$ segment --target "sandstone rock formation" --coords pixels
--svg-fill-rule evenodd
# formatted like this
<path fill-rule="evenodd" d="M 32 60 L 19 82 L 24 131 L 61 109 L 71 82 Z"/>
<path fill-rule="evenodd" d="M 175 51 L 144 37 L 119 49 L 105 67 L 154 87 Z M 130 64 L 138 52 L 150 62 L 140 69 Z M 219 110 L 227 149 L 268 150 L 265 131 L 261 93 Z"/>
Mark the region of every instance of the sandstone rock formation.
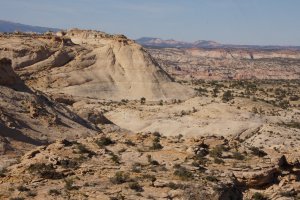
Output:
<path fill-rule="evenodd" d="M 45 92 L 70 94 L 76 96 L 115 100 L 128 99 L 139 99 L 143 97 L 150 100 L 171 99 L 185 99 L 193 95 L 193 91 L 173 81 L 172 79 L 141 46 L 121 35 L 109 35 L 101 32 L 91 31 L 82 31 L 75 28 L 60 36 L 46 35 L 41 36 L 27 35 L 2 35 L 0 45 L 0 58 L 5 56 L 11 59 L 13 63 L 13 67 L 21 77 L 29 85 Z"/>
<path fill-rule="evenodd" d="M 33 91 L 27 87 L 13 70 L 9 59 L 4 58 L 0 60 L 0 147 L 0 154 L 4 153 L 8 150 L 11 150 L 11 146 L 18 150 L 31 148 L 32 146 L 44 144 L 55 140 L 58 138 L 74 138 L 81 136 L 87 136 L 94 133 L 95 134 L 98 130 L 89 123 L 78 116 L 62 105 L 55 102 L 40 92 Z"/>

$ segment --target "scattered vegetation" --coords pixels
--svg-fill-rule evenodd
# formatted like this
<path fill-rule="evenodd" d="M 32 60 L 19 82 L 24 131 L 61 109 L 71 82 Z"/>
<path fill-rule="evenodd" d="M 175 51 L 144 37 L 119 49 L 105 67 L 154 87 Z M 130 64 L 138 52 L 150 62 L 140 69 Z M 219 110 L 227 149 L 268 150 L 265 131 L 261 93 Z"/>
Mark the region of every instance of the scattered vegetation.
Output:
<path fill-rule="evenodd" d="M 64 178 L 64 174 L 60 172 L 56 172 L 52 164 L 48 164 L 48 165 L 44 163 L 34 163 L 36 164 L 31 164 L 28 169 L 30 173 L 34 174 L 38 174 L 41 178 L 50 179 L 60 179 Z"/>

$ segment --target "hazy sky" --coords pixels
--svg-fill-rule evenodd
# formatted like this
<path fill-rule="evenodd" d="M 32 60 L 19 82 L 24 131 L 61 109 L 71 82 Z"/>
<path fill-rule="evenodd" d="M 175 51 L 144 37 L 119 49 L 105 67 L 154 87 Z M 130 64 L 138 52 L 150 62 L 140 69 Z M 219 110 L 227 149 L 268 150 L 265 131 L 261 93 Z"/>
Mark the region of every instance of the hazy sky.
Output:
<path fill-rule="evenodd" d="M 122 33 L 134 39 L 145 36 L 156 37 L 188 41 L 203 40 L 213 40 L 229 44 L 294 45 L 300 45 L 300 0 L 0 0 L 0 19 L 35 25 L 62 28 L 68 28 L 75 27 L 102 30 L 109 33 Z"/>

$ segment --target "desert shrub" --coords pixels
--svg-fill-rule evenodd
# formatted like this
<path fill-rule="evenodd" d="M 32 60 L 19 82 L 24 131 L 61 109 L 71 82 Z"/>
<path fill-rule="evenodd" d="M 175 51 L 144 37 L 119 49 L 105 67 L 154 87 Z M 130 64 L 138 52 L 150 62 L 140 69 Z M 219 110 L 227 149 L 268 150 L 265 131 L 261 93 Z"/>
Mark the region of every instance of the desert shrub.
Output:
<path fill-rule="evenodd" d="M 224 92 L 222 98 L 223 102 L 227 102 L 233 99 L 234 99 L 234 98 L 231 91 L 230 90 L 226 90 L 228 91 Z"/>
<path fill-rule="evenodd" d="M 109 155 L 112 157 L 110 157 L 112 161 L 116 163 L 116 164 L 120 164 L 120 157 L 112 152 L 109 152 Z"/>
<path fill-rule="evenodd" d="M 214 147 L 209 153 L 211 157 L 216 158 L 217 157 L 221 157 L 222 155 L 223 150 L 224 152 L 224 147 L 221 145 L 217 145 L 219 146 Z"/>
<path fill-rule="evenodd" d="M 134 163 L 132 166 L 131 171 L 137 173 L 141 173 L 142 167 L 143 166 L 139 163 Z"/>
<path fill-rule="evenodd" d="M 135 146 L 137 145 L 133 142 L 132 141 L 132 140 L 127 139 L 125 142 L 126 145 L 131 146 Z"/>
<path fill-rule="evenodd" d="M 294 190 L 290 190 L 292 191 L 284 191 L 280 193 L 282 196 L 287 197 L 295 197 L 297 194 L 298 193 Z"/>
<path fill-rule="evenodd" d="M 245 156 L 239 152 L 233 152 L 233 158 L 237 160 L 244 160 L 245 158 Z"/>
<path fill-rule="evenodd" d="M 140 100 L 141 105 L 142 104 L 145 104 L 146 102 L 146 98 L 144 97 L 143 96 Z"/>
<path fill-rule="evenodd" d="M 115 173 L 114 177 L 111 178 L 111 182 L 114 184 L 122 184 L 129 181 L 129 174 L 121 171 L 119 171 Z"/>
<path fill-rule="evenodd" d="M 95 142 L 98 146 L 102 148 L 102 147 L 114 144 L 115 142 L 111 140 L 111 138 L 103 136 L 99 139 L 95 141 L 97 142 Z"/>
<path fill-rule="evenodd" d="M 26 187 L 21 185 L 22 186 L 19 186 L 18 185 L 17 190 L 21 192 L 29 191 L 31 190 Z"/>
<path fill-rule="evenodd" d="M 36 164 L 31 164 L 28 169 L 30 173 L 35 174 L 35 173 L 39 175 L 41 178 L 50 179 L 59 179 L 64 178 L 64 174 L 62 173 L 56 172 L 52 164 L 46 165 L 48 164 L 42 163 L 34 163 Z"/>
<path fill-rule="evenodd" d="M 193 176 L 192 172 L 191 172 L 187 169 L 184 167 L 181 166 L 179 167 L 174 171 L 174 175 L 179 177 L 180 179 L 185 180 L 189 180 L 193 178 Z"/>
<path fill-rule="evenodd" d="M 25 200 L 25 198 L 23 197 L 14 197 L 12 198 L 8 199 L 10 200 Z"/>
<path fill-rule="evenodd" d="M 153 175 L 148 174 L 144 174 L 143 177 L 145 179 L 147 179 L 151 181 L 151 182 L 155 182 L 157 180 L 155 176 Z"/>
<path fill-rule="evenodd" d="M 300 122 L 292 121 L 290 122 L 286 122 L 288 123 L 282 122 L 284 123 L 279 123 L 279 125 L 284 126 L 290 128 L 300 129 Z"/>
<path fill-rule="evenodd" d="M 223 160 L 217 157 L 214 157 L 214 163 L 219 164 L 223 164 L 225 162 Z"/>
<path fill-rule="evenodd" d="M 91 156 L 95 155 L 95 152 L 92 151 L 88 149 L 85 145 L 78 143 L 77 146 L 78 152 L 81 154 L 88 154 L 88 157 L 93 157 Z"/>
<path fill-rule="evenodd" d="M 163 148 L 163 147 L 160 143 L 160 138 L 159 137 L 155 137 L 153 141 L 153 143 L 151 147 L 149 148 L 152 150 L 159 150 Z"/>
<path fill-rule="evenodd" d="M 207 176 L 206 179 L 207 180 L 211 182 L 217 182 L 218 180 L 215 176 L 209 175 L 211 176 Z"/>
<path fill-rule="evenodd" d="M 55 189 L 50 189 L 48 192 L 49 195 L 52 195 L 57 196 L 61 194 L 61 192 L 59 190 Z"/>
<path fill-rule="evenodd" d="M 292 95 L 294 96 L 290 96 L 289 100 L 292 101 L 298 101 L 300 98 L 298 95 Z"/>
<path fill-rule="evenodd" d="M 0 169 L 0 177 L 5 177 L 6 175 L 5 174 L 7 171 L 7 169 L 3 168 L 4 169 Z"/>
<path fill-rule="evenodd" d="M 163 100 L 160 100 L 159 105 L 163 106 L 161 105 L 163 105 Z"/>
<path fill-rule="evenodd" d="M 138 184 L 140 183 L 136 182 L 130 182 L 129 184 L 129 188 L 137 192 L 142 192 L 143 191 L 143 187 Z"/>
<path fill-rule="evenodd" d="M 252 199 L 255 200 L 267 200 L 267 198 L 263 195 L 260 193 L 257 192 L 253 194 Z"/>
<path fill-rule="evenodd" d="M 27 196 L 32 197 L 38 196 L 36 195 L 38 194 L 34 191 L 28 191 Z"/>
<path fill-rule="evenodd" d="M 78 167 L 78 163 L 75 161 L 66 159 L 64 160 L 60 160 L 58 163 L 58 164 L 67 169 L 69 168 L 73 168 L 74 169 Z"/>
<path fill-rule="evenodd" d="M 65 184 L 64 188 L 67 190 L 75 190 L 80 189 L 76 186 L 74 186 L 74 182 L 73 179 L 65 179 L 64 182 L 65 180 Z"/>
<path fill-rule="evenodd" d="M 249 148 L 252 154 L 259 157 L 263 157 L 267 155 L 267 153 L 262 150 L 258 149 L 260 148 L 255 147 L 251 147 Z"/>

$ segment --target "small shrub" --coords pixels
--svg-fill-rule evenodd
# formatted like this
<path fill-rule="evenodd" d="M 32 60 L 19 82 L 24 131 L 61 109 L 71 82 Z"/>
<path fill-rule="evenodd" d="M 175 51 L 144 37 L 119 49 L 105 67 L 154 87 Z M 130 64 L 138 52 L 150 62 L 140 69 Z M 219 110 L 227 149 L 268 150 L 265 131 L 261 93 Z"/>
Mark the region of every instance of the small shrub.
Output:
<path fill-rule="evenodd" d="M 121 171 L 119 171 L 115 173 L 114 177 L 111 178 L 111 182 L 114 184 L 122 184 L 129 181 L 129 174 Z"/>
<path fill-rule="evenodd" d="M 37 193 L 33 191 L 28 191 L 27 196 L 32 197 L 38 196 L 37 195 Z"/>
<path fill-rule="evenodd" d="M 18 185 L 17 190 L 21 192 L 29 191 L 31 190 L 24 186 L 19 186 Z"/>
<path fill-rule="evenodd" d="M 85 145 L 79 143 L 78 145 L 77 143 L 77 147 L 80 154 L 88 154 L 88 157 L 93 157 L 91 156 L 95 155 L 95 152 L 90 151 Z"/>
<path fill-rule="evenodd" d="M 31 164 L 28 169 L 30 173 L 35 174 L 35 173 L 39 175 L 41 178 L 50 179 L 59 179 L 64 178 L 64 174 L 62 173 L 56 172 L 52 164 L 47 165 L 44 163 L 34 163 L 36 164 Z"/>
<path fill-rule="evenodd" d="M 154 138 L 153 142 L 152 147 L 149 148 L 152 150 L 159 150 L 163 148 L 164 147 L 160 144 L 160 140 L 159 137 L 155 137 L 157 138 Z"/>
<path fill-rule="evenodd" d="M 267 198 L 265 197 L 263 197 L 265 196 L 260 193 L 256 192 L 252 197 L 253 200 L 267 200 Z"/>
<path fill-rule="evenodd" d="M 10 200 L 25 200 L 25 198 L 21 197 L 15 197 L 13 198 L 8 199 Z"/>
<path fill-rule="evenodd" d="M 214 176 L 207 176 L 206 179 L 207 180 L 211 182 L 216 182 L 219 180 Z"/>
<path fill-rule="evenodd" d="M 153 175 L 146 174 L 144 175 L 143 176 L 144 179 L 148 179 L 152 182 L 155 182 L 157 180 L 155 176 Z"/>
<path fill-rule="evenodd" d="M 111 160 L 117 164 L 120 164 L 120 157 L 113 153 L 114 152 L 109 152 L 110 157 L 111 155 Z"/>
<path fill-rule="evenodd" d="M 52 195 L 57 196 L 61 194 L 61 192 L 59 190 L 55 189 L 50 189 L 48 192 L 49 195 Z"/>
<path fill-rule="evenodd" d="M 215 147 L 209 152 L 210 156 L 216 158 L 217 157 L 221 157 L 222 155 L 223 150 L 224 150 L 223 146 L 219 145 Z"/>
<path fill-rule="evenodd" d="M 233 158 L 237 160 L 244 160 L 245 158 L 245 156 L 239 152 L 233 152 Z"/>
<path fill-rule="evenodd" d="M 65 179 L 64 182 L 65 180 L 65 184 L 64 188 L 67 190 L 75 190 L 80 189 L 78 187 L 73 185 L 74 183 L 73 179 Z"/>
<path fill-rule="evenodd" d="M 100 147 L 102 148 L 102 147 L 111 145 L 115 143 L 115 142 L 111 140 L 111 138 L 103 136 L 104 137 L 99 138 L 101 139 L 96 140 L 96 144 Z"/>
<path fill-rule="evenodd" d="M 250 147 L 250 150 L 252 154 L 259 157 L 263 157 L 267 155 L 267 153 L 262 150 L 258 149 L 260 148 L 254 147 Z"/>
<path fill-rule="evenodd" d="M 143 190 L 142 186 L 140 186 L 138 182 L 132 182 L 130 183 L 129 184 L 129 188 L 137 192 L 142 192 Z"/>
<path fill-rule="evenodd" d="M 125 142 L 126 145 L 131 146 L 136 146 L 136 144 L 130 140 L 128 138 Z"/>
<path fill-rule="evenodd" d="M 214 161 L 216 164 L 223 164 L 225 162 L 221 159 L 216 157 L 215 156 Z"/>
<path fill-rule="evenodd" d="M 134 163 L 132 166 L 132 167 L 131 171 L 137 173 L 141 173 L 142 167 L 143 166 L 139 163 Z"/>
<path fill-rule="evenodd" d="M 140 100 L 140 101 L 142 105 L 146 103 L 146 98 L 144 97 L 143 96 Z"/>
<path fill-rule="evenodd" d="M 75 161 L 70 160 L 66 159 L 67 160 L 62 160 L 58 162 L 58 164 L 67 169 L 70 168 L 74 169 L 78 167 L 78 163 Z"/>
<path fill-rule="evenodd" d="M 234 98 L 231 91 L 230 90 L 226 90 L 228 91 L 224 92 L 222 98 L 223 102 L 227 102 L 233 99 L 234 99 Z"/>
<path fill-rule="evenodd" d="M 181 166 L 179 167 L 175 170 L 174 175 L 180 177 L 180 179 L 185 180 L 189 180 L 193 178 L 193 176 L 192 172 L 191 172 L 184 167 Z"/>

